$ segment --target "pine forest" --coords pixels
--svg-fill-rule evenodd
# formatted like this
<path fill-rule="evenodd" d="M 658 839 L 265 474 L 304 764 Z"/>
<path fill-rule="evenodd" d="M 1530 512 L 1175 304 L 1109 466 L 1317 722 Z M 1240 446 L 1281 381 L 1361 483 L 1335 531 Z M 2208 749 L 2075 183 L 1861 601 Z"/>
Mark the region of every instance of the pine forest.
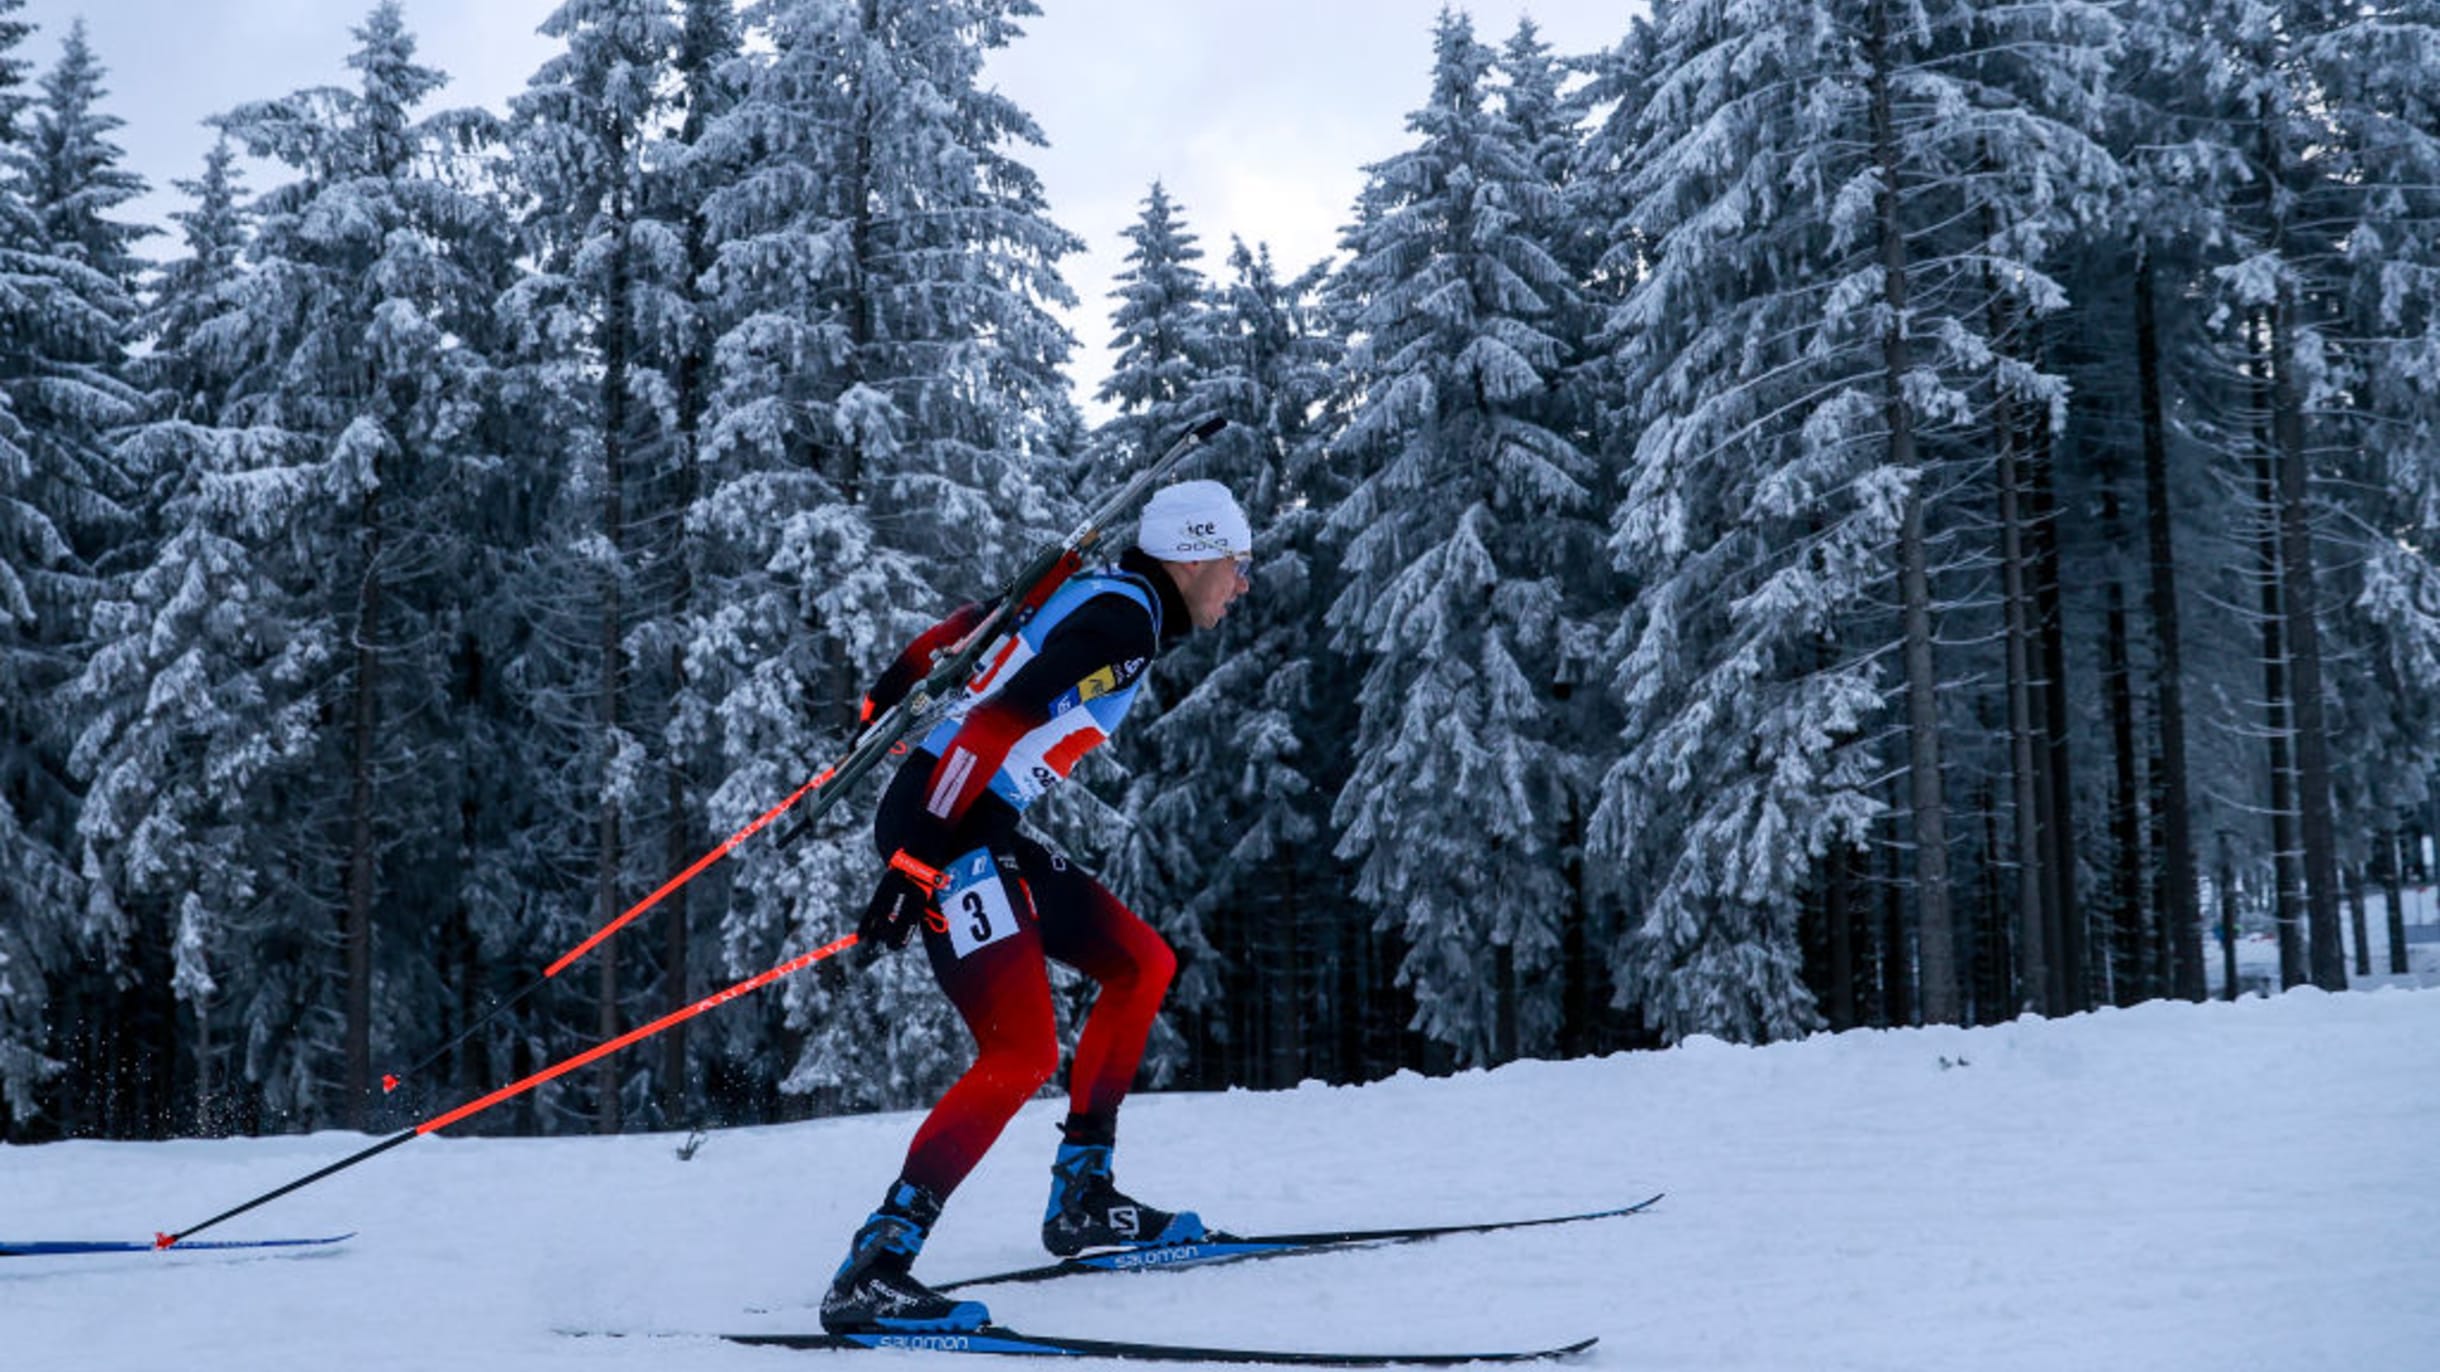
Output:
<path fill-rule="evenodd" d="M 617 1038 L 852 929 L 877 879 L 869 782 L 796 844 L 754 835 L 564 969 L 561 956 L 797 790 L 853 737 L 864 688 L 919 631 L 996 584 L 1201 418 L 1230 422 L 1187 475 L 1224 480 L 1254 518 L 1253 590 L 1225 625 L 1164 655 L 1129 726 L 1032 820 L 1156 925 L 1181 961 L 1142 1079 L 1166 1088 L 1278 1087 L 1869 1026 L 1969 1024 L 2235 992 L 2234 939 L 2274 934 L 2281 990 L 2405 970 L 2363 960 L 2366 896 L 2433 882 L 2440 752 L 2440 0 L 1654 0 L 1593 53 L 1439 12 L 1396 153 L 1369 167 L 1329 258 L 1286 262 L 1147 182 L 1112 297 L 1081 303 L 1061 264 L 1082 249 L 1028 163 L 1045 135 L 983 72 L 1048 0 L 562 0 L 543 23 L 556 53 L 501 111 L 455 107 L 393 0 L 362 16 L 344 72 L 226 109 L 169 225 L 135 223 L 107 63 L 78 26 L 37 71 L 20 0 L 0 2 L 0 1139 L 397 1129 Z M 920 956 L 857 950 L 565 1073 L 465 1127 L 503 1135 L 688 1129 L 925 1105 L 966 1066 L 972 1043 Z M 1116 360 L 1089 396 L 1071 382 L 1080 302 Z M 1091 983 L 1058 973 L 1062 1023 L 1090 1005 Z"/>

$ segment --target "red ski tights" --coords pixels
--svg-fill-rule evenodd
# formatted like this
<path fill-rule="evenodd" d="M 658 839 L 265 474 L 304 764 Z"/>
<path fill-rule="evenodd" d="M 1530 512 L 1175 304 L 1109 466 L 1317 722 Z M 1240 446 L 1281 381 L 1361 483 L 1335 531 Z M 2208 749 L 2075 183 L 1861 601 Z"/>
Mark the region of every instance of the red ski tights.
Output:
<path fill-rule="evenodd" d="M 1017 1111 L 1057 1070 L 1059 1055 L 1046 958 L 1074 967 L 1098 983 L 1100 991 L 1078 1040 L 1070 1073 L 1071 1111 L 1110 1122 L 1137 1072 L 1152 1023 L 1175 973 L 1176 957 L 1160 935 L 1089 875 L 1038 843 L 1018 834 L 995 847 L 1009 905 L 1017 914 L 1017 930 L 960 956 L 947 930 L 927 927 L 924 940 L 936 977 L 977 1040 L 978 1058 L 932 1109 L 910 1146 L 902 1176 L 944 1199 L 965 1179 Z"/>

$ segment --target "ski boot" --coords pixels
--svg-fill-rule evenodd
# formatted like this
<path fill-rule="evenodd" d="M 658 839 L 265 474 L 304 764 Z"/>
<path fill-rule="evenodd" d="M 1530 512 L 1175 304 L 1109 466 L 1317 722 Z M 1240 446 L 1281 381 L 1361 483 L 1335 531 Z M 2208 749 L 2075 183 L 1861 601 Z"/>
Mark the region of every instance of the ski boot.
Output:
<path fill-rule="evenodd" d="M 823 1329 L 835 1334 L 881 1331 L 971 1331 L 988 1323 L 988 1309 L 980 1302 L 955 1300 L 929 1288 L 911 1275 L 911 1266 L 942 1209 L 942 1201 L 923 1187 L 901 1180 L 855 1235 L 850 1248 L 819 1308 Z"/>
<path fill-rule="evenodd" d="M 1044 1247 L 1055 1256 L 1066 1258 L 1092 1248 L 1155 1246 L 1199 1242 L 1208 1234 L 1195 1212 L 1168 1212 L 1144 1205 L 1117 1190 L 1112 1179 L 1111 1142 L 1084 1143 L 1069 1141 L 1060 1146 L 1053 1167 L 1053 1181 L 1042 1231 Z"/>

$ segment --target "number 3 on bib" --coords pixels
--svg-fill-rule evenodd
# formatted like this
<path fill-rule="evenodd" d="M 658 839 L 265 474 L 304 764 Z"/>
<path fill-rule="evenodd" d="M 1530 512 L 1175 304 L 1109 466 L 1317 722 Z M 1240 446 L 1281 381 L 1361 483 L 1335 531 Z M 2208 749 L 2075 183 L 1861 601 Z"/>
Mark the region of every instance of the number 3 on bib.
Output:
<path fill-rule="evenodd" d="M 1017 932 L 1018 922 L 1007 895 L 1006 884 L 988 849 L 978 848 L 954 860 L 939 896 L 939 907 L 946 920 L 953 949 L 959 959 Z"/>

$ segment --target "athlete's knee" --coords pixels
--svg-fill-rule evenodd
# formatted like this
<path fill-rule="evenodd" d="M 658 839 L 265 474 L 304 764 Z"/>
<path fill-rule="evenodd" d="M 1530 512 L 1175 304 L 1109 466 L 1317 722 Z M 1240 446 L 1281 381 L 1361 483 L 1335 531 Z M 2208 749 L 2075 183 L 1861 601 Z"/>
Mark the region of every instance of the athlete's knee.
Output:
<path fill-rule="evenodd" d="M 1046 1030 L 1011 1045 L 1005 1059 L 1004 1071 L 1011 1087 L 1028 1100 L 1057 1073 L 1060 1059 L 1060 1046 L 1055 1032 Z"/>
<path fill-rule="evenodd" d="M 1176 974 L 1178 959 L 1173 949 L 1156 932 L 1146 942 L 1146 946 L 1139 955 L 1137 977 L 1139 993 L 1156 1001 L 1165 995 Z"/>
<path fill-rule="evenodd" d="M 1129 942 L 1125 965 L 1101 983 L 1105 997 L 1117 997 L 1132 1005 L 1154 1009 L 1162 1002 L 1175 976 L 1178 964 L 1176 955 L 1166 942 L 1147 929 L 1144 937 Z"/>

